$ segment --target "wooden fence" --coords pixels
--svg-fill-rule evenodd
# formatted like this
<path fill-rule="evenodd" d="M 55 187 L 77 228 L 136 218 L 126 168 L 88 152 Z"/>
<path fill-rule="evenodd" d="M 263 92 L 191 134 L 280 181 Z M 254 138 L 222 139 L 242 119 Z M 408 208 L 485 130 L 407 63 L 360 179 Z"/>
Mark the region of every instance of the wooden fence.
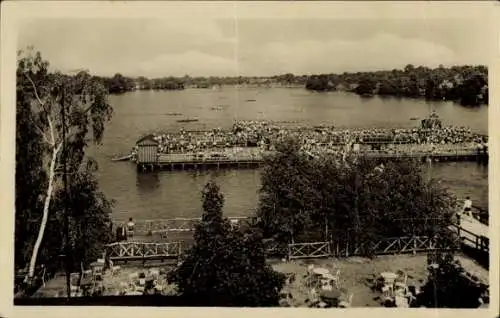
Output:
<path fill-rule="evenodd" d="M 128 261 L 141 260 L 144 262 L 147 260 L 160 260 L 172 258 L 172 259 L 179 258 L 182 253 L 182 246 L 181 242 L 158 243 L 138 242 L 118 242 L 107 245 L 106 253 L 112 261 Z"/>
<path fill-rule="evenodd" d="M 401 254 L 423 252 L 438 250 L 450 250 L 459 248 L 458 237 L 448 240 L 440 239 L 439 237 L 417 236 L 409 237 L 386 238 L 378 240 L 364 242 L 355 246 L 351 246 L 347 243 L 331 242 L 297 243 L 289 244 L 289 251 L 288 255 L 289 259 L 308 258 L 328 257 L 332 256 L 337 257 L 343 257 L 367 255 Z"/>
<path fill-rule="evenodd" d="M 288 245 L 289 251 L 289 259 L 308 258 L 312 258 L 327 257 L 332 255 L 330 247 L 331 243 L 329 242 L 316 242 L 312 243 L 294 243 Z"/>

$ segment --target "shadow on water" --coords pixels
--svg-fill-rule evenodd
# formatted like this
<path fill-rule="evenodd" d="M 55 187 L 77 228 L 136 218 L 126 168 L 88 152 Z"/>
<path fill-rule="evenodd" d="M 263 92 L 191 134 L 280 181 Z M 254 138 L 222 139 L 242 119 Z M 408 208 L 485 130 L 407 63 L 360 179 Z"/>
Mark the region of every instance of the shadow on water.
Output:
<path fill-rule="evenodd" d="M 160 183 L 160 180 L 157 172 L 151 172 L 149 173 L 137 173 L 136 176 L 136 181 L 137 189 L 141 192 L 147 194 L 152 194 L 156 192 L 159 187 Z"/>

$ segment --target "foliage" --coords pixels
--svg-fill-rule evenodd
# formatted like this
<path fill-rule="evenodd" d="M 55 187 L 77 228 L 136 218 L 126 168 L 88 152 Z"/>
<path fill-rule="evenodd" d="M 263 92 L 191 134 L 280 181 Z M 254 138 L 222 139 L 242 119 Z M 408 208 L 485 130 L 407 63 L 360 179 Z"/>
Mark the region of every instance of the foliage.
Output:
<path fill-rule="evenodd" d="M 386 95 L 415 98 L 425 98 L 429 100 L 448 100 L 460 102 L 463 106 L 476 106 L 482 104 L 488 104 L 488 69 L 484 66 L 454 66 L 449 68 L 439 67 L 433 69 L 421 66 L 415 67 L 410 64 L 401 70 L 395 69 L 388 71 L 362 72 L 352 73 L 313 75 L 309 77 L 305 85 L 306 89 L 320 91 L 329 90 L 327 84 L 336 87 L 345 87 L 360 95 L 368 95 L 372 92 L 379 95 Z"/>
<path fill-rule="evenodd" d="M 35 236 L 40 224 L 43 206 L 43 197 L 47 182 L 47 175 L 44 169 L 43 154 L 46 150 L 42 142 L 42 137 L 33 124 L 37 119 L 31 111 L 31 100 L 18 84 L 16 94 L 16 145 L 15 204 L 16 213 L 15 224 L 15 269 L 22 269 L 29 260 L 35 241 Z"/>
<path fill-rule="evenodd" d="M 107 77 L 97 77 L 105 86 L 108 90 L 110 94 L 120 94 L 138 89 L 143 90 L 180 90 L 184 89 L 184 84 L 182 80 L 174 77 L 169 77 L 149 79 L 141 76 L 137 78 L 126 77 L 118 73 L 111 78 Z"/>
<path fill-rule="evenodd" d="M 108 103 L 106 90 L 99 81 L 83 71 L 73 75 L 50 73 L 48 69 L 49 63 L 41 58 L 41 54 L 31 48 L 24 52 L 20 51 L 18 55 L 17 80 L 17 107 L 16 182 L 16 267 L 22 268 L 26 264 L 28 255 L 31 254 L 29 275 L 31 276 L 38 257 L 42 264 L 58 265 L 55 258 L 61 254 L 62 231 L 61 222 L 65 217 L 61 202 L 65 196 L 63 189 L 63 161 L 66 157 L 68 182 L 73 183 L 69 188 L 68 197 L 73 201 L 69 203 L 70 212 L 87 214 L 81 226 L 90 228 L 88 233 L 79 237 L 77 247 L 83 242 L 96 242 L 98 236 L 89 233 L 93 231 L 103 231 L 109 216 L 110 204 L 98 190 L 95 180 L 91 176 L 92 167 L 85 162 L 85 149 L 90 141 L 98 142 L 102 139 L 105 124 L 112 116 L 112 109 Z M 79 257 L 86 258 L 93 254 L 93 249 L 99 249 L 99 244 L 91 244 L 78 249 Z M 70 234 L 77 230 L 70 223 Z"/>
<path fill-rule="evenodd" d="M 222 217 L 222 209 L 224 200 L 218 186 L 213 183 L 208 183 L 205 187 L 203 193 L 203 205 L 204 211 L 201 222 L 197 226 L 195 230 L 195 243 L 186 253 L 180 266 L 170 275 L 169 280 L 177 284 L 179 292 L 185 297 L 197 305 L 222 306 L 277 306 L 279 301 L 279 293 L 284 284 L 284 275 L 273 271 L 266 263 L 263 243 L 261 234 L 255 229 L 232 229 L 228 220 Z"/>
<path fill-rule="evenodd" d="M 136 85 L 133 79 L 128 77 L 124 77 L 122 74 L 118 73 L 111 78 L 104 78 L 106 77 L 99 78 L 107 88 L 110 94 L 119 94 L 134 90 Z"/>
<path fill-rule="evenodd" d="M 413 235 L 435 235 L 451 223 L 451 210 L 454 200 L 448 192 L 440 186 L 436 180 L 426 181 L 422 175 L 421 166 L 416 162 L 402 159 L 385 163 L 385 167 L 380 172 L 376 169 L 379 162 L 360 156 L 347 156 L 345 164 L 334 157 L 311 158 L 299 151 L 297 140 L 289 139 L 282 142 L 277 148 L 276 154 L 266 158 L 261 179 L 262 184 L 258 214 L 259 224 L 266 237 L 273 236 L 282 242 L 299 241 L 340 240 L 363 241 L 372 239 Z"/>
<path fill-rule="evenodd" d="M 454 252 L 439 252 L 431 255 L 430 253 L 428 263 L 433 264 L 437 264 L 437 268 L 429 267 L 429 274 L 427 283 L 423 287 L 421 296 L 418 300 L 420 304 L 426 307 L 453 308 L 477 308 L 483 303 L 489 303 L 489 289 L 487 285 L 480 283 L 478 279 L 465 271 L 458 260 L 454 260 Z"/>
<path fill-rule="evenodd" d="M 72 271 L 80 271 L 80 264 L 87 268 L 90 263 L 101 257 L 106 245 L 112 242 L 112 226 L 111 215 L 113 202 L 109 200 L 105 197 L 104 193 L 99 190 L 98 182 L 94 175 L 97 170 L 97 164 L 91 159 L 81 164 L 80 170 L 70 175 L 69 183 L 68 196 L 66 199 L 64 189 L 60 188 L 55 194 L 51 213 L 54 217 L 52 227 L 62 229 L 64 225 L 64 221 L 60 217 L 66 203 L 69 208 L 69 220 L 71 255 L 70 254 Z M 51 240 L 56 239 L 51 236 Z M 57 245 L 48 243 L 52 246 Z"/>

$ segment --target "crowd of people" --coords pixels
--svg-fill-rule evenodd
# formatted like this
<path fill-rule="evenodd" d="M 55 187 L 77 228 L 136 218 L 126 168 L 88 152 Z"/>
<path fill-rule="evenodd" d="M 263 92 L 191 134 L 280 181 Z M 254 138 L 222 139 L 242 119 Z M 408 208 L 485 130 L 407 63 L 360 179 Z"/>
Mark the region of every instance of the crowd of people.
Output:
<path fill-rule="evenodd" d="M 354 147 L 387 151 L 396 146 L 398 150 L 432 152 L 438 148 L 443 151 L 454 151 L 459 147 L 463 149 L 471 147 L 484 149 L 487 145 L 487 137 L 474 132 L 470 128 L 451 126 L 428 128 L 430 127 L 420 127 L 401 129 L 340 129 L 330 126 L 302 127 L 263 121 L 237 121 L 230 130 L 218 128 L 210 131 L 187 131 L 183 130 L 173 133 L 159 133 L 154 135 L 154 139 L 159 143 L 158 149 L 160 153 L 166 154 L 177 153 L 195 153 L 227 148 L 242 147 L 259 147 L 263 150 L 272 150 L 275 142 L 287 137 L 295 137 L 300 141 L 305 151 L 314 152 L 329 150 L 333 151 Z M 380 145 L 385 145 L 381 150 Z"/>

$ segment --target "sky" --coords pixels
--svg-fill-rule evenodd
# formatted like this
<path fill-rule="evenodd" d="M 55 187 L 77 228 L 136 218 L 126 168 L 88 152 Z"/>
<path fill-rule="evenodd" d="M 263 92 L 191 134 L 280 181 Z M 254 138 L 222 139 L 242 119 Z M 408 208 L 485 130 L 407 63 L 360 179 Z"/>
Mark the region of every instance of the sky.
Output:
<path fill-rule="evenodd" d="M 21 24 L 18 35 L 18 49 L 34 45 L 50 63 L 54 69 L 65 71 L 77 69 L 87 69 L 97 75 L 111 76 L 117 72 L 127 76 L 266 76 L 289 73 L 302 74 L 335 73 L 401 68 L 408 64 L 435 67 L 439 65 L 480 64 L 487 65 L 491 46 L 485 35 L 489 30 L 488 19 L 475 16 L 439 18 L 435 15 L 428 17 L 421 14 L 414 17 L 406 15 L 404 19 L 384 18 L 330 18 L 324 14 L 318 17 L 306 16 L 272 18 L 268 16 L 221 15 L 201 14 L 191 17 L 187 14 L 167 14 L 162 17 L 118 18 L 112 19 L 87 17 L 78 19 L 61 17 L 28 19 Z"/>

